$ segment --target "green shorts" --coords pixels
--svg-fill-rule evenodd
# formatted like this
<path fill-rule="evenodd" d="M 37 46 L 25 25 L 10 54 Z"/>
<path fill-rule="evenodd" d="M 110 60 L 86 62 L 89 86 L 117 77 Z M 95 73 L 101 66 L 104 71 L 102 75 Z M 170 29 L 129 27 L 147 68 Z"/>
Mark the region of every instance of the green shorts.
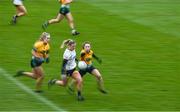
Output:
<path fill-rule="evenodd" d="M 43 62 L 44 64 L 44 61 L 39 58 L 32 58 L 30 63 L 32 68 L 38 67 L 42 65 Z"/>
<path fill-rule="evenodd" d="M 67 7 L 61 7 L 59 11 L 60 14 L 65 15 L 69 13 L 70 11 L 71 10 Z"/>

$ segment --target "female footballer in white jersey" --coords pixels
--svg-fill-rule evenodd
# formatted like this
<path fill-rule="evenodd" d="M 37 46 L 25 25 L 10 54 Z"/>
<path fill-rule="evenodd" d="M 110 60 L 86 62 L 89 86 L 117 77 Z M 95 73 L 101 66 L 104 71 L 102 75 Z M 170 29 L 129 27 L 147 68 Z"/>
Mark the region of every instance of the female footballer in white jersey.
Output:
<path fill-rule="evenodd" d="M 24 5 L 23 6 L 23 2 L 22 1 L 24 0 L 13 0 L 13 4 L 16 8 L 16 13 L 12 18 L 12 22 L 11 20 L 12 24 L 16 24 L 17 22 L 17 18 L 18 18 L 27 14 L 27 11 Z"/>
<path fill-rule="evenodd" d="M 74 41 L 70 39 L 66 40 L 65 40 L 61 46 L 62 49 L 66 44 L 67 47 L 65 51 L 64 52 L 63 57 L 63 61 L 62 65 L 61 74 L 62 80 L 53 79 L 49 80 L 48 85 L 49 87 L 55 84 L 58 85 L 62 86 L 66 86 L 68 82 L 68 77 L 72 77 L 76 82 L 77 93 L 77 97 L 78 101 L 83 101 L 84 99 L 82 95 L 81 96 L 82 83 L 82 79 L 80 74 L 76 69 L 76 53 L 75 49 L 76 45 L 75 41 Z"/>
<path fill-rule="evenodd" d="M 73 17 L 70 11 L 70 3 L 72 3 L 72 0 L 59 0 L 59 1 L 61 4 L 61 6 L 58 14 L 56 18 L 52 19 L 49 20 L 45 22 L 42 26 L 42 27 L 44 30 L 51 24 L 58 23 L 65 18 L 66 19 L 68 20 L 69 26 L 70 26 L 72 35 L 79 35 L 80 33 L 76 31 L 73 19 Z"/>

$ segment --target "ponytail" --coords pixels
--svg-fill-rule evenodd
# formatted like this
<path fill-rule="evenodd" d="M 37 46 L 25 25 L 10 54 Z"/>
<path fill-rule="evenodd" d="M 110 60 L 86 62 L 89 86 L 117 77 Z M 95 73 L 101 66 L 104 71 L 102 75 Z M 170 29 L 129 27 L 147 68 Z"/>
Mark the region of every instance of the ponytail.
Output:
<path fill-rule="evenodd" d="M 60 47 L 61 49 L 65 47 L 65 46 L 69 46 L 77 42 L 75 42 L 75 41 L 71 39 L 66 39 L 68 40 L 64 40 L 61 45 Z"/>

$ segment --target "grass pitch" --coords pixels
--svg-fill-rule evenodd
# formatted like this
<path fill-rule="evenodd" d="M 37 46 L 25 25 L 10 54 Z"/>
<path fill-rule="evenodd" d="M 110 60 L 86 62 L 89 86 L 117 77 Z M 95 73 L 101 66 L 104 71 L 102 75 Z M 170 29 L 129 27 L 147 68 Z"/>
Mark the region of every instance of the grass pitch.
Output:
<path fill-rule="evenodd" d="M 179 50 L 180 46 L 179 30 L 180 16 L 180 0 L 91 0 L 87 1 L 81 0 L 76 0 L 71 6 L 71 10 L 74 17 L 77 28 L 81 33 L 81 35 L 76 37 L 70 36 L 70 30 L 65 20 L 61 23 L 52 25 L 46 30 L 52 35 L 51 46 L 51 63 L 43 65 L 46 76 L 43 87 L 45 92 L 40 95 L 44 98 L 60 108 L 67 111 L 117 111 L 126 110 L 130 111 L 134 110 L 151 111 L 157 110 L 162 111 L 180 110 L 180 102 L 179 98 L 180 92 L 179 70 L 180 64 L 180 54 Z M 29 64 L 31 56 L 30 52 L 33 44 L 42 32 L 41 25 L 45 20 L 55 17 L 59 9 L 59 5 L 57 1 L 45 0 L 31 0 L 23 1 L 28 11 L 28 16 L 21 18 L 17 25 L 13 26 L 8 24 L 15 10 L 10 1 L 6 0 L 0 0 L 0 6 L 0 68 L 1 68 L 11 75 L 15 74 L 17 70 L 21 69 L 26 70 L 31 70 Z M 60 44 L 65 38 L 74 38 L 77 42 L 77 53 L 80 52 L 82 42 L 87 40 L 91 42 L 94 50 L 97 55 L 103 59 L 103 64 L 101 65 L 95 62 L 95 66 L 101 71 L 109 94 L 105 95 L 101 94 L 96 88 L 95 78 L 87 74 L 84 78 L 84 84 L 83 93 L 86 100 L 83 102 L 79 102 L 75 100 L 75 95 L 69 95 L 65 88 L 55 86 L 50 90 L 47 89 L 47 81 L 53 77 L 60 77 L 60 69 L 63 50 L 58 49 Z M 0 110 L 5 111 L 13 111 L 26 110 L 30 111 L 34 110 L 51 111 L 56 109 L 45 104 L 31 94 L 26 92 L 2 74 L 0 77 Z M 28 78 L 23 77 L 16 79 L 33 91 L 35 82 L 35 81 Z"/>

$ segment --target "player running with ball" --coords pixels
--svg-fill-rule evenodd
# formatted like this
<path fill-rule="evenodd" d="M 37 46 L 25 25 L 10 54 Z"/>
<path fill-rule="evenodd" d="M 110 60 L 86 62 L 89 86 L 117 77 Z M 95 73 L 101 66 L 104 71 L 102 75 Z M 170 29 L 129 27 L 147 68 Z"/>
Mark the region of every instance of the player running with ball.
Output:
<path fill-rule="evenodd" d="M 76 31 L 73 19 L 73 17 L 70 11 L 70 3 L 72 3 L 72 0 L 59 0 L 60 4 L 61 2 L 61 7 L 58 14 L 56 18 L 54 19 L 49 20 L 42 25 L 42 27 L 44 30 L 51 24 L 57 23 L 61 22 L 64 18 L 68 20 L 69 26 L 70 26 L 72 35 L 79 35 L 80 33 Z"/>
<path fill-rule="evenodd" d="M 100 91 L 101 92 L 105 94 L 108 92 L 105 90 L 102 76 L 99 71 L 99 70 L 94 67 L 92 63 L 92 59 L 94 58 L 100 63 L 102 63 L 102 60 L 96 56 L 92 50 L 91 51 L 91 46 L 90 42 L 84 42 L 82 48 L 83 48 L 81 52 L 80 59 L 80 61 L 84 61 L 87 65 L 87 68 L 85 69 L 80 69 L 79 72 L 81 75 L 82 78 L 87 72 L 91 74 L 95 77 L 96 77 L 98 86 L 98 88 Z M 73 86 L 75 82 L 76 81 L 72 80 L 69 85 L 68 88 L 69 90 L 73 92 L 74 91 Z"/>

